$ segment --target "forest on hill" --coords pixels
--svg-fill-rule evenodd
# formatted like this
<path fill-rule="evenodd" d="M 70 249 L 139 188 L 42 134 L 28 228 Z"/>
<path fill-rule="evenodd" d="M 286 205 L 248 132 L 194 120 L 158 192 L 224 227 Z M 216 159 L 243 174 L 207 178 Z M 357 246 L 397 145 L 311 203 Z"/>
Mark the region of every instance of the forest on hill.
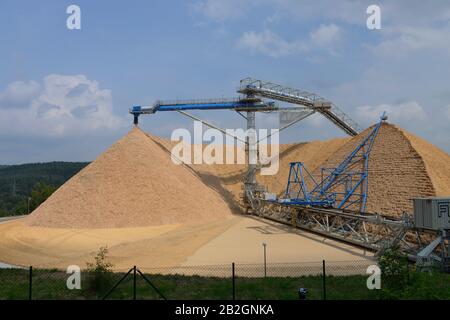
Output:
<path fill-rule="evenodd" d="M 15 165 L 0 165 L 0 216 L 21 215 L 32 211 L 44 201 L 59 187 L 88 164 L 88 162 L 50 162 L 48 163 L 38 163 Z"/>

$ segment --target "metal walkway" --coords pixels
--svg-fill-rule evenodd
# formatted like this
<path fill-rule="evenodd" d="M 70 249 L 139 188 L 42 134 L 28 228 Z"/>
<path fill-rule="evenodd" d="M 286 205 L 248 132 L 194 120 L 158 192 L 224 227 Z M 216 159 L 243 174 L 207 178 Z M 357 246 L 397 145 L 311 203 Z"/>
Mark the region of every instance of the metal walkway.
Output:
<path fill-rule="evenodd" d="M 246 78 L 240 81 L 240 85 L 238 92 L 249 96 L 253 95 L 304 106 L 322 114 L 345 132 L 350 135 L 354 136 L 361 132 L 361 129 L 355 121 L 354 121 L 338 107 L 329 101 L 321 97 L 316 94 L 305 91 L 284 86 L 266 81 L 250 78 Z"/>

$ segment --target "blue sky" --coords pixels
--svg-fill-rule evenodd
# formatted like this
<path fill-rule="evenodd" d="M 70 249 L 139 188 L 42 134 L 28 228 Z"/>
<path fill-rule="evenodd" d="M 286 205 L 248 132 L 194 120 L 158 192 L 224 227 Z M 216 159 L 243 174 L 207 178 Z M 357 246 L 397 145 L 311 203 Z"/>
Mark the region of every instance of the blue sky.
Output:
<path fill-rule="evenodd" d="M 2 43 L 0 54 L 0 164 L 61 160 L 71 161 L 92 160 L 131 128 L 132 119 L 126 112 L 134 104 L 151 104 L 155 99 L 233 97 L 240 79 L 251 76 L 315 92 L 331 100 L 364 126 L 372 124 L 383 110 L 388 110 L 391 122 L 429 140 L 450 153 L 450 3 L 446 1 L 349 1 L 257 0 L 133 1 L 16 1 L 2 0 L 0 4 L 0 36 Z M 303 141 L 345 136 L 318 114 L 282 133 L 282 142 Z M 143 129 L 168 138 L 173 129 L 181 127 L 191 128 L 191 122 L 180 115 L 166 113 L 147 117 L 141 121 Z M 244 126 L 242 119 L 230 111 L 195 113 L 201 117 L 225 128 Z M 366 26 L 366 9 L 371 3 L 381 6 L 382 30 L 368 30 Z M 81 30 L 67 30 L 66 25 L 66 7 L 76 3 L 81 9 Z M 260 117 L 258 121 L 261 127 L 274 127 L 278 123 L 276 117 Z"/>

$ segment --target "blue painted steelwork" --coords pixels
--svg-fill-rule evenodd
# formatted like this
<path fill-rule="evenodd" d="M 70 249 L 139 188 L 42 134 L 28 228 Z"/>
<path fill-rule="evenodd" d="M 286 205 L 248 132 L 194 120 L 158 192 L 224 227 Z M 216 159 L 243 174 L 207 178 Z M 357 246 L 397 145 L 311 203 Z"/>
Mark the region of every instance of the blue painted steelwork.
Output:
<path fill-rule="evenodd" d="M 229 109 L 237 109 L 241 108 L 256 107 L 253 105 L 249 105 L 249 103 L 235 102 L 227 102 L 225 103 L 205 103 L 185 104 L 163 105 L 156 106 L 154 111 L 165 111 L 188 110 L 208 110 Z"/>
<path fill-rule="evenodd" d="M 256 110 L 254 111 L 266 110 L 275 108 L 274 102 L 265 102 L 259 99 L 254 98 L 248 99 L 229 99 L 223 98 L 225 99 L 192 100 L 157 101 L 151 106 L 133 106 L 129 111 L 134 117 L 134 123 L 138 125 L 138 117 L 143 114 L 152 114 L 156 112 L 169 111 L 198 110 L 235 110 L 237 111 L 242 110 L 249 111 Z"/>
<path fill-rule="evenodd" d="M 379 121 L 373 129 L 353 151 L 335 168 L 322 168 L 321 173 L 321 182 L 318 184 L 312 175 L 301 162 L 292 162 L 290 165 L 290 171 L 285 196 L 286 197 L 279 202 L 289 204 L 293 204 L 328 207 L 332 206 L 339 209 L 345 209 L 350 207 L 360 205 L 359 212 L 365 212 L 366 206 L 368 186 L 368 166 L 369 156 L 380 127 L 387 118 L 384 112 Z M 312 191 L 307 191 L 309 186 Z M 358 171 L 358 166 L 362 167 Z"/>
<path fill-rule="evenodd" d="M 307 169 L 303 162 L 290 162 L 290 168 L 287 186 L 282 202 L 286 204 L 308 205 L 315 206 L 324 206 L 326 207 L 334 205 L 334 199 L 325 197 L 318 199 L 315 195 L 308 191 L 308 185 L 315 189 L 319 185 L 316 181 L 311 173 Z"/>

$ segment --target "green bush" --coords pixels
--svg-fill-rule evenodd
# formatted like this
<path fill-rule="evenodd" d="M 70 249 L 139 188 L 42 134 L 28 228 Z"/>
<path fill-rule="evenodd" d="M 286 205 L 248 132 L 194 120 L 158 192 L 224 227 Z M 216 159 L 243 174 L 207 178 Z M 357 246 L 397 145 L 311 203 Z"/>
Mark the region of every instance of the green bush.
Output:
<path fill-rule="evenodd" d="M 399 297 L 399 291 L 405 290 L 408 284 L 409 278 L 409 267 L 407 257 L 402 254 L 398 248 L 394 247 L 385 251 L 383 255 L 379 259 L 379 264 L 381 271 L 382 292 L 383 298 L 394 299 Z"/>
<path fill-rule="evenodd" d="M 103 294 L 112 287 L 113 274 L 112 267 L 113 269 L 113 264 L 107 261 L 108 248 L 106 247 L 100 247 L 98 252 L 94 259 L 95 259 L 95 263 L 87 263 L 88 284 L 87 286 L 89 291 L 93 293 L 99 294 Z"/>

